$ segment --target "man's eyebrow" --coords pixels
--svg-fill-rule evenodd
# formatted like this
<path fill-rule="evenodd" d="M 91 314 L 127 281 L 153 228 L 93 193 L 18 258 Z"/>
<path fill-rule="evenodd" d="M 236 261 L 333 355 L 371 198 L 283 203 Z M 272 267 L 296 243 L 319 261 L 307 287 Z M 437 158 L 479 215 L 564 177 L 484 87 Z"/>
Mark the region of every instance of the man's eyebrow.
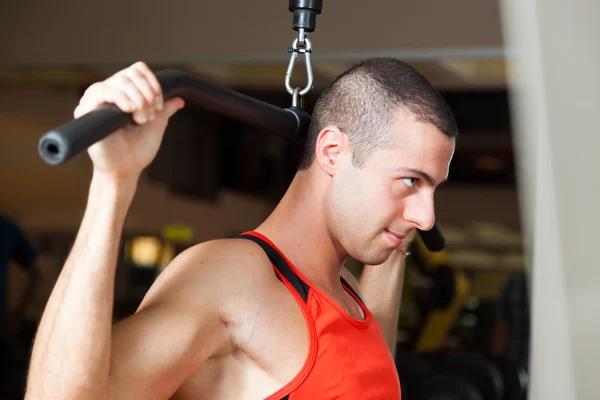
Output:
<path fill-rule="evenodd" d="M 441 182 L 438 184 L 435 180 L 435 179 L 425 172 L 417 169 L 405 167 L 398 167 L 397 170 L 413 173 L 420 176 L 423 179 L 431 186 L 438 186 L 444 183 L 449 179 L 447 178 L 446 178 Z"/>

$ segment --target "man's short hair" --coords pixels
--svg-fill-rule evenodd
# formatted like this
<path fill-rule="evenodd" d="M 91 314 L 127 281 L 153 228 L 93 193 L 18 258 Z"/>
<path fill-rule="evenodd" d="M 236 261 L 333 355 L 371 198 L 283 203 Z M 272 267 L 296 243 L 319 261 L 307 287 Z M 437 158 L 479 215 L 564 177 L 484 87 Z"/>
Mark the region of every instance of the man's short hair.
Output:
<path fill-rule="evenodd" d="M 340 75 L 321 95 L 315 105 L 299 169 L 307 169 L 313 162 L 317 137 L 327 125 L 335 125 L 348 136 L 353 149 L 353 163 L 358 167 L 363 166 L 369 155 L 375 150 L 388 147 L 393 143 L 390 127 L 399 110 L 408 111 L 420 121 L 431 123 L 450 139 L 457 136 L 458 130 L 454 116 L 446 102 L 437 89 L 421 74 L 417 70 L 405 63 L 393 58 L 372 58 L 364 61 Z"/>

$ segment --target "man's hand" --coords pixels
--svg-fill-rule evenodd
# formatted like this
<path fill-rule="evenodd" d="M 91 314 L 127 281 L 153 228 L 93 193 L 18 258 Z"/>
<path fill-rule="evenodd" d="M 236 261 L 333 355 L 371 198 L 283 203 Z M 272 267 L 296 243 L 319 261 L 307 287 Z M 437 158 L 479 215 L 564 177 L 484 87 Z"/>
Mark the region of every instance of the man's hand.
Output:
<path fill-rule="evenodd" d="M 139 62 L 121 71 L 104 81 L 93 84 L 88 88 L 74 112 L 74 117 L 78 118 L 105 103 L 111 103 L 116 105 L 124 112 L 132 113 L 137 126 L 122 129 L 90 147 L 88 152 L 93 162 L 95 172 L 119 180 L 138 175 L 153 160 L 157 153 L 169 118 L 178 110 L 184 106 L 183 99 L 175 98 L 168 101 L 163 105 L 163 96 L 162 89 L 153 72 L 144 63 Z"/>

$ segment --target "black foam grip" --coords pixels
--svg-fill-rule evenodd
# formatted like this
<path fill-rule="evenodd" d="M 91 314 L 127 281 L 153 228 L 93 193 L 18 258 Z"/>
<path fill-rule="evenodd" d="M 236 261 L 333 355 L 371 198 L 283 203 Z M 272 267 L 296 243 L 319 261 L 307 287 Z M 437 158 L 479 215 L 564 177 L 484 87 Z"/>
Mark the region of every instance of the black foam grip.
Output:
<path fill-rule="evenodd" d="M 433 228 L 429 231 L 425 231 L 419 230 L 419 233 L 426 247 L 431 251 L 435 252 L 440 251 L 444 249 L 446 244 L 445 239 L 442 233 L 437 224 L 434 224 Z"/>
<path fill-rule="evenodd" d="M 38 149 L 42 157 L 48 164 L 55 165 L 61 164 L 67 161 L 75 155 L 85 150 L 92 145 L 106 137 L 123 126 L 133 123 L 132 115 L 127 113 L 123 113 L 118 107 L 112 104 L 105 104 L 94 111 L 73 120 L 43 135 L 39 142 Z"/>
<path fill-rule="evenodd" d="M 166 70 L 155 73 L 162 88 L 165 100 L 177 97 L 183 98 L 187 104 L 199 107 L 278 134 L 287 135 L 303 134 L 306 126 L 300 127 L 297 115 L 281 108 L 179 70 Z M 39 140 L 38 149 L 43 160 L 52 165 L 62 164 L 122 127 L 134 122 L 131 115 L 122 111 L 116 106 L 107 104 L 77 119 L 72 120 L 59 127 L 44 134 Z"/>

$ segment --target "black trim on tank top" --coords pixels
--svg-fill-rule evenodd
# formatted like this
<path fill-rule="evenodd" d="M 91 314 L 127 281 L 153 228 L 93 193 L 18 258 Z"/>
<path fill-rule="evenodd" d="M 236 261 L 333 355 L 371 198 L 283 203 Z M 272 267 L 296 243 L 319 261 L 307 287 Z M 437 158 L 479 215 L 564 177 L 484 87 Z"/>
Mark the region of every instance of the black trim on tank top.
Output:
<path fill-rule="evenodd" d="M 289 400 L 289 395 L 287 395 L 280 400 Z"/>
<path fill-rule="evenodd" d="M 364 302 L 361 297 L 344 278 L 340 276 L 341 283 L 348 289 L 364 304 Z"/>
<path fill-rule="evenodd" d="M 286 261 L 277 250 L 268 243 L 262 239 L 253 235 L 247 234 L 230 236 L 229 238 L 241 238 L 251 240 L 260 246 L 266 253 L 272 263 L 294 288 L 301 297 L 305 303 L 307 302 L 308 294 L 310 287 L 297 276 Z"/>

